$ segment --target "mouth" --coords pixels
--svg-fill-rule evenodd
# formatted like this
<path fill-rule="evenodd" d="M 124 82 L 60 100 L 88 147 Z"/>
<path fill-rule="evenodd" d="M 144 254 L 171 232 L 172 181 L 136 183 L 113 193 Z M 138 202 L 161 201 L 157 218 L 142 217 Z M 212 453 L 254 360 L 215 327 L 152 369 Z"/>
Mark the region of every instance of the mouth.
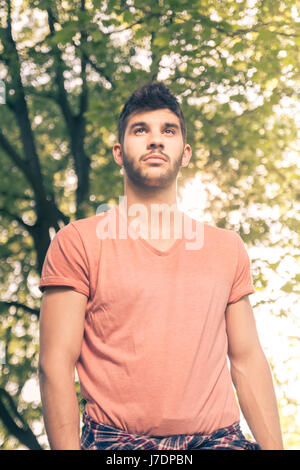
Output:
<path fill-rule="evenodd" d="M 163 156 L 159 154 L 151 154 L 153 155 L 149 155 L 143 159 L 145 160 L 143 161 L 149 161 L 147 160 L 155 162 L 164 161 L 165 163 L 166 159 L 164 156 Z"/>

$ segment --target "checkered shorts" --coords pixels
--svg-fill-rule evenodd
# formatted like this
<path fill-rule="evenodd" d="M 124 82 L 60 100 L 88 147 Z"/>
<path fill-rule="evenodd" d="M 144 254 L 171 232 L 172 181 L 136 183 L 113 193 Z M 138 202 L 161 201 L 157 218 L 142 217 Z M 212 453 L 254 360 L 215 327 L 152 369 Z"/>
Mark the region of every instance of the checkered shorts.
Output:
<path fill-rule="evenodd" d="M 194 434 L 181 434 L 158 437 L 149 435 L 137 435 L 106 425 L 94 422 L 84 411 L 83 419 L 84 425 L 82 430 L 81 443 L 82 450 L 149 450 L 153 449 L 160 450 L 224 450 L 261 450 L 257 444 L 246 439 L 240 428 L 239 422 L 206 435 L 198 433 Z"/>

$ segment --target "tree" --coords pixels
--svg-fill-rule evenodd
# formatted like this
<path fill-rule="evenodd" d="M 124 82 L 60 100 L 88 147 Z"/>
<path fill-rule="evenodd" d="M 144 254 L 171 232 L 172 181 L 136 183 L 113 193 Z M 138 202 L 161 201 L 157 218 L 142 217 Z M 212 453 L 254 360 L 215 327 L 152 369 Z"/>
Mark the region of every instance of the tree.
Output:
<path fill-rule="evenodd" d="M 217 182 L 220 193 L 209 198 L 208 207 L 216 225 L 236 229 L 250 246 L 261 242 L 271 247 L 270 230 L 278 222 L 287 228 L 287 236 L 275 242 L 288 252 L 295 241 L 299 243 L 299 221 L 295 214 L 300 197 L 298 188 L 299 166 L 292 158 L 297 134 L 297 125 L 292 114 L 284 111 L 284 104 L 294 105 L 299 88 L 299 14 L 293 0 L 274 2 L 270 0 L 211 1 L 161 0 L 146 3 L 142 0 L 112 0 L 104 2 L 83 0 L 58 2 L 54 0 L 26 0 L 20 3 L 1 0 L 0 54 L 1 76 L 6 88 L 6 104 L 0 105 L 0 155 L 2 183 L 0 188 L 1 246 L 1 337 L 6 345 L 6 363 L 2 367 L 0 395 L 0 417 L 3 423 L 3 447 L 17 446 L 19 442 L 30 449 L 41 446 L 29 426 L 40 419 L 40 406 L 22 401 L 22 391 L 28 379 L 36 374 L 38 342 L 36 338 L 40 301 L 37 285 L 48 246 L 54 233 L 71 220 L 93 215 L 100 203 L 116 200 L 122 193 L 122 177 L 111 156 L 111 146 L 115 142 L 117 116 L 125 100 L 138 85 L 150 80 L 163 80 L 181 100 L 188 124 L 188 140 L 194 148 L 194 158 L 180 180 L 180 187 L 200 170 L 206 182 Z M 279 217 L 251 216 L 249 208 L 278 207 Z M 268 282 L 254 262 L 256 287 L 263 288 Z M 283 289 L 295 291 L 299 273 Z M 234 224 L 228 214 L 243 214 Z M 11 435 L 18 441 L 7 442 Z"/>

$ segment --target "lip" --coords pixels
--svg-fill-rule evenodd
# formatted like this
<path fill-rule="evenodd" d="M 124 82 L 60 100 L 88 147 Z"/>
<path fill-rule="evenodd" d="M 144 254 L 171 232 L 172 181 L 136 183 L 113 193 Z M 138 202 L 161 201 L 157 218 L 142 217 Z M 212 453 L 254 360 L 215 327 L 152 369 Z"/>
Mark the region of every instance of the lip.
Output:
<path fill-rule="evenodd" d="M 166 161 L 166 160 L 163 156 L 154 154 L 147 156 L 144 160 L 144 161 L 151 160 L 157 160 Z"/>

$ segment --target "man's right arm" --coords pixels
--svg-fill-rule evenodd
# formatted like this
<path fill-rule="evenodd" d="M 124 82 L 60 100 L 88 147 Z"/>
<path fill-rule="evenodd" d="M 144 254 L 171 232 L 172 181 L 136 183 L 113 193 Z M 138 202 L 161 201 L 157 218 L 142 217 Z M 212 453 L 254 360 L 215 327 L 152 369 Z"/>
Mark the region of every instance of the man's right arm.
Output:
<path fill-rule="evenodd" d="M 68 287 L 47 287 L 43 295 L 40 316 L 40 340 L 39 375 L 42 405 L 45 425 L 51 449 L 56 450 L 80 450 L 80 421 L 78 404 L 75 389 L 75 366 L 80 354 L 84 328 L 84 322 L 87 297 Z"/>

